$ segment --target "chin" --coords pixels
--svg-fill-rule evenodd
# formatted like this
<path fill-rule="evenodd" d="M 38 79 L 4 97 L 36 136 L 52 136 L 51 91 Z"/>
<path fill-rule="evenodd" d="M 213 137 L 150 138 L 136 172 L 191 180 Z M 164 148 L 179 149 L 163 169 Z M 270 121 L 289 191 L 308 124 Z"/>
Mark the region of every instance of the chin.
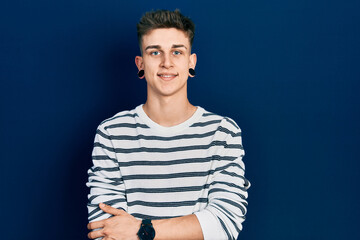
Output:
<path fill-rule="evenodd" d="M 160 94 L 162 96 L 166 96 L 167 97 L 175 95 L 178 91 L 161 91 Z"/>
<path fill-rule="evenodd" d="M 161 85 L 154 88 L 151 88 L 152 92 L 156 95 L 163 96 L 170 96 L 178 94 L 180 94 L 183 92 L 186 96 L 186 84 L 181 85 L 175 84 L 170 84 L 166 86 L 162 85 L 161 87 Z"/>
<path fill-rule="evenodd" d="M 178 89 L 171 88 L 173 89 L 162 89 L 158 91 L 158 94 L 162 96 L 172 96 L 177 94 L 181 92 L 181 89 L 176 88 Z"/>

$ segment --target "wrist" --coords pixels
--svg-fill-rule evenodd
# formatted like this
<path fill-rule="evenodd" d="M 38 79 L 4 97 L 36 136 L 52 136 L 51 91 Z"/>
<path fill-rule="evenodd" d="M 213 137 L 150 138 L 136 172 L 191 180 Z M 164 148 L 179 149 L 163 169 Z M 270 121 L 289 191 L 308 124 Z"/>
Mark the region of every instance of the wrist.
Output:
<path fill-rule="evenodd" d="M 142 220 L 139 230 L 137 234 L 140 240 L 153 240 L 155 237 L 155 230 L 152 224 L 150 219 L 144 219 L 146 220 Z"/>

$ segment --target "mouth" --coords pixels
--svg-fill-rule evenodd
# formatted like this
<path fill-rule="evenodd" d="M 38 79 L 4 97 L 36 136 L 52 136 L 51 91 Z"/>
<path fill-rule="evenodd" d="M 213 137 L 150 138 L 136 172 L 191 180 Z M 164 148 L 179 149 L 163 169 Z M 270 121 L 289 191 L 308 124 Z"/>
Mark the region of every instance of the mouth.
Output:
<path fill-rule="evenodd" d="M 173 79 L 178 76 L 178 74 L 166 73 L 162 73 L 157 75 L 163 80 L 168 81 Z"/>

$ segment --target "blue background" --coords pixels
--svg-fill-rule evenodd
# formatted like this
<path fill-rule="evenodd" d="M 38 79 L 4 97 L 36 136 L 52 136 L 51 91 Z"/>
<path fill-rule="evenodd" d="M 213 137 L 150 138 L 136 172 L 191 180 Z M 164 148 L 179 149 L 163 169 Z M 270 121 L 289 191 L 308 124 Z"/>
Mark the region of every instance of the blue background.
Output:
<path fill-rule="evenodd" d="M 251 182 L 248 213 L 240 239 L 360 239 L 359 224 L 360 209 L 359 202 L 360 73 L 360 1 L 291 0 L 257 1 L 173 1 L 153 1 L 83 0 L 71 1 L 20 0 L 16 1 L 0 1 L 0 98 L 1 116 L 0 120 L 1 142 L 1 238 L 9 240 L 30 239 L 86 239 L 87 209 L 87 170 L 91 165 L 90 157 L 96 128 L 99 123 L 119 111 L 132 108 L 146 101 L 146 83 L 137 78 L 134 57 L 139 54 L 136 36 L 136 23 L 145 11 L 162 8 L 173 9 L 178 8 L 193 19 L 197 27 L 193 51 L 198 54 L 197 76 L 189 81 L 189 99 L 195 105 L 199 105 L 210 111 L 234 118 L 242 129 L 247 175 Z"/>

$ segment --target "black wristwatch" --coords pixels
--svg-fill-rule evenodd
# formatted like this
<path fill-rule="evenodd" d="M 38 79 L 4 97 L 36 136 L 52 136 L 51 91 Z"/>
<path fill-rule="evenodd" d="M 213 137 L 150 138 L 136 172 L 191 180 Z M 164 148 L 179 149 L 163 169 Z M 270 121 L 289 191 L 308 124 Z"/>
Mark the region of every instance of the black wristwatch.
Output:
<path fill-rule="evenodd" d="M 145 219 L 144 221 L 143 219 L 139 230 L 137 234 L 140 240 L 153 240 L 155 236 L 155 231 L 153 227 L 150 219 Z"/>

